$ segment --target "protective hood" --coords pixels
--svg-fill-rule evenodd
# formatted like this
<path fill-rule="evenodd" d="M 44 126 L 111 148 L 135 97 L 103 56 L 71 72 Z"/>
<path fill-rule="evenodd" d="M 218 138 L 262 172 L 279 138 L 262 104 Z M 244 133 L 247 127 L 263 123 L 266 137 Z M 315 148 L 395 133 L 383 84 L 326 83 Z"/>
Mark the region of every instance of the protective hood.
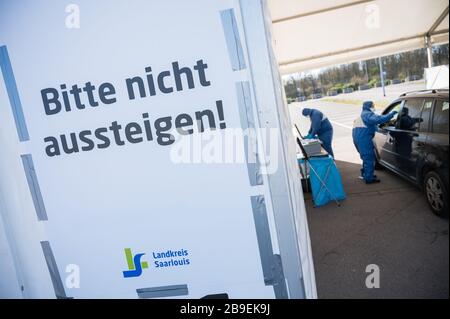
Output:
<path fill-rule="evenodd" d="M 302 112 L 302 115 L 305 116 L 310 116 L 311 112 L 311 109 L 307 108 L 304 108 Z"/>
<path fill-rule="evenodd" d="M 374 106 L 374 105 L 372 101 L 367 101 L 363 103 L 363 110 L 365 110 L 370 111 Z"/>

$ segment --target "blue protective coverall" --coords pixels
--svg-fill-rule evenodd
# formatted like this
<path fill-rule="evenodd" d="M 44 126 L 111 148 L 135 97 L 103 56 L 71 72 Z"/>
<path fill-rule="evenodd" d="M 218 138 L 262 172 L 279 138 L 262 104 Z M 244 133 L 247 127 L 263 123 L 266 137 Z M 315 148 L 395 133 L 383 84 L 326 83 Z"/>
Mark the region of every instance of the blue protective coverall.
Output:
<path fill-rule="evenodd" d="M 333 128 L 330 122 L 323 113 L 318 110 L 314 109 L 305 108 L 301 113 L 305 116 L 309 116 L 311 121 L 311 125 L 308 133 L 308 137 L 314 137 L 317 135 L 318 138 L 322 143 L 323 148 L 334 158 L 334 154 L 332 148 Z"/>
<path fill-rule="evenodd" d="M 372 110 L 373 102 L 369 101 L 363 103 L 363 109 L 359 118 L 356 119 L 353 126 L 352 135 L 355 146 L 358 151 L 363 162 L 362 175 L 365 181 L 370 183 L 374 180 L 375 154 L 373 139 L 378 125 L 388 122 L 397 112 L 392 112 L 386 115 L 377 115 Z"/>

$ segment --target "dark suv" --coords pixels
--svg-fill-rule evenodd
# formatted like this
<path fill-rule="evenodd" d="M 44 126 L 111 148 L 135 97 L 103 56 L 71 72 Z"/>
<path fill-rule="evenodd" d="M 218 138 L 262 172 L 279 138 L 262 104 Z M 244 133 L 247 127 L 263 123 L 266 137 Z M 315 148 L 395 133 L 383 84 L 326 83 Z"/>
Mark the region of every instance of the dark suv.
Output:
<path fill-rule="evenodd" d="M 405 93 L 387 107 L 382 114 L 386 114 L 394 110 L 399 113 L 389 122 L 380 126 L 374 140 L 376 151 L 377 165 L 387 168 L 412 182 L 424 190 L 429 204 L 433 212 L 440 216 L 448 216 L 449 162 L 449 94 L 448 90 L 433 90 Z"/>

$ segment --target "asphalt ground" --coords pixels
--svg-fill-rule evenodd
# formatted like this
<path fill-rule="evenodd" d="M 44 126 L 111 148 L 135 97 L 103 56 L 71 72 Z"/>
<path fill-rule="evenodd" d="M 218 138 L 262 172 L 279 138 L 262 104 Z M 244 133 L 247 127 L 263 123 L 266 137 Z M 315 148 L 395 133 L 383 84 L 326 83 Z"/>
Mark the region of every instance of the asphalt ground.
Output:
<path fill-rule="evenodd" d="M 330 203 L 323 207 L 314 208 L 310 194 L 305 194 L 305 198 L 316 274 L 316 279 L 319 298 L 449 298 L 449 226 L 448 219 L 442 219 L 434 215 L 429 209 L 424 194 L 410 183 L 386 170 L 375 172 L 382 182 L 374 185 L 367 185 L 358 179 L 361 162 L 352 142 L 351 129 L 353 121 L 360 112 L 360 106 L 332 103 L 317 100 L 290 104 L 291 118 L 298 125 L 303 134 L 309 129 L 309 120 L 301 116 L 301 109 L 306 106 L 322 110 L 331 121 L 334 127 L 334 136 L 333 147 L 347 197 L 339 207 L 334 203 Z M 373 264 L 377 265 L 379 270 L 380 288 L 366 288 L 366 278 L 374 272 L 366 267 Z"/>

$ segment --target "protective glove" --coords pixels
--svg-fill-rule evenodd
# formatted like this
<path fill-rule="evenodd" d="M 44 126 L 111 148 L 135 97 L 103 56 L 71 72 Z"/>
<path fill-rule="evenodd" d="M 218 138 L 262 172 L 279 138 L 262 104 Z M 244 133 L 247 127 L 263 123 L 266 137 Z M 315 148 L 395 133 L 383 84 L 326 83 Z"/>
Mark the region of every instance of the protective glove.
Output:
<path fill-rule="evenodd" d="M 398 111 L 392 111 L 391 114 L 393 118 L 397 113 L 398 115 Z"/>
<path fill-rule="evenodd" d="M 312 139 L 315 137 L 313 135 L 309 134 L 304 138 L 307 139 Z"/>

